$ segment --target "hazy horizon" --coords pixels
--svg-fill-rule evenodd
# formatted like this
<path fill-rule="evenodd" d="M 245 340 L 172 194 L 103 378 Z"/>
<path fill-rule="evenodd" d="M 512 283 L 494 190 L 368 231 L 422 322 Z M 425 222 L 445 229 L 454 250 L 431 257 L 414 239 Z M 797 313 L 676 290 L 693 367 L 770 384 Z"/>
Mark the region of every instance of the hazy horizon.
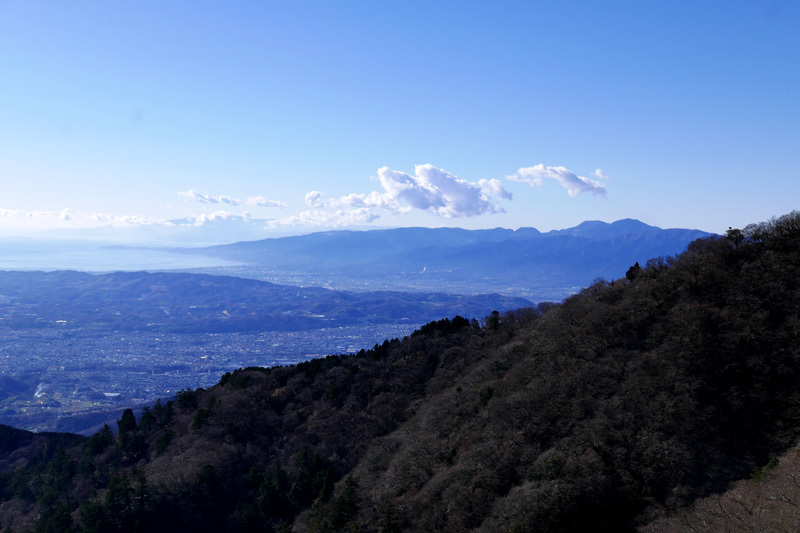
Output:
<path fill-rule="evenodd" d="M 659 227 L 689 227 L 718 233 L 792 211 L 800 194 L 798 137 L 800 66 L 786 59 L 797 56 L 800 6 L 789 2 L 719 6 L 690 3 L 611 5 L 500 2 L 489 5 L 322 3 L 183 6 L 146 1 L 131 5 L 90 2 L 72 5 L 11 0 L 0 3 L 0 82 L 5 89 L 0 106 L 1 235 L 21 235 L 44 229 L 164 228 L 177 218 L 198 226 L 224 221 L 259 225 L 260 238 L 333 228 L 418 226 L 507 227 L 566 228 L 587 220 L 637 219 Z"/>
<path fill-rule="evenodd" d="M 192 248 L 276 238 L 294 237 L 332 231 L 371 231 L 410 228 L 447 228 L 471 230 L 472 228 L 456 225 L 426 226 L 358 226 L 336 227 L 302 227 L 288 228 L 279 233 L 266 233 L 261 230 L 260 224 L 263 220 L 246 221 L 218 221 L 200 225 L 189 224 L 166 226 L 158 224 L 127 227 L 103 226 L 79 229 L 41 229 L 24 232 L 4 232 L 0 227 L 0 251 L 3 245 L 25 245 L 25 244 L 60 247 L 68 243 L 75 243 L 78 247 L 95 246 L 115 246 Z M 478 229 L 504 229 L 514 231 L 526 228 L 533 228 L 543 233 L 566 230 L 588 222 L 598 222 L 610 224 L 624 220 L 639 220 L 635 219 L 626 218 L 614 220 L 583 220 L 567 227 L 545 227 L 525 226 L 509 227 L 497 226 Z M 702 228 L 679 228 L 706 231 Z M 664 227 L 660 229 L 675 229 Z"/>

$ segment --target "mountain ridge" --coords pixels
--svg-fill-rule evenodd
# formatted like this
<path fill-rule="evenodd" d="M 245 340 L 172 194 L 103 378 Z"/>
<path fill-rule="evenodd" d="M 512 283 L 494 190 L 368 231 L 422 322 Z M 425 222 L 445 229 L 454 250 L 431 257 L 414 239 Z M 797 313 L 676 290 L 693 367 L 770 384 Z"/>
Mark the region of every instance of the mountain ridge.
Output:
<path fill-rule="evenodd" d="M 224 272 L 252 277 L 285 281 L 293 276 L 301 276 L 304 284 L 367 289 L 394 287 L 403 290 L 433 290 L 438 286 L 455 293 L 496 292 L 519 295 L 537 301 L 561 299 L 598 278 L 611 279 L 622 276 L 631 265 L 654 257 L 674 255 L 683 251 L 691 241 L 711 234 L 697 230 L 661 229 L 630 218 L 611 223 L 589 220 L 575 227 L 543 233 L 534 228 L 473 230 L 457 228 L 401 228 L 365 231 L 338 231 L 314 233 L 302 236 L 248 241 L 202 248 L 168 249 L 173 252 L 206 255 L 244 263 L 246 266 L 226 268 Z M 491 271 L 484 274 L 487 262 L 491 263 Z"/>
<path fill-rule="evenodd" d="M 522 532 L 633 531 L 753 473 L 763 472 L 800 437 L 800 356 L 797 339 L 800 316 L 800 212 L 694 242 L 680 256 L 654 259 L 620 279 L 596 282 L 563 302 L 490 315 L 480 324 L 458 317 L 428 323 L 415 333 L 348 356 L 331 356 L 285 367 L 243 369 L 223 375 L 214 388 L 182 391 L 171 402 L 157 403 L 139 417 L 123 412 L 116 438 L 109 429 L 42 459 L 21 455 L 13 470 L 0 471 L 0 520 L 14 532 L 30 528 L 46 531 L 347 531 L 507 531 Z"/>

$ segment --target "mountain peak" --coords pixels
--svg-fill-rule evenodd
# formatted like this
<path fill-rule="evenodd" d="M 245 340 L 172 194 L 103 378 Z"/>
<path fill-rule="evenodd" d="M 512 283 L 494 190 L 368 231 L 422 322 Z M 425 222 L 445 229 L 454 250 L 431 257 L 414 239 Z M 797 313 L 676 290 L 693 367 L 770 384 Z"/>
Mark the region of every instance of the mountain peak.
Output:
<path fill-rule="evenodd" d="M 574 227 L 560 230 L 553 230 L 547 233 L 547 235 L 571 235 L 593 239 L 607 239 L 619 237 L 630 234 L 653 230 L 658 230 L 659 228 L 644 223 L 636 219 L 626 218 L 609 223 L 603 221 L 595 220 L 585 221 Z"/>

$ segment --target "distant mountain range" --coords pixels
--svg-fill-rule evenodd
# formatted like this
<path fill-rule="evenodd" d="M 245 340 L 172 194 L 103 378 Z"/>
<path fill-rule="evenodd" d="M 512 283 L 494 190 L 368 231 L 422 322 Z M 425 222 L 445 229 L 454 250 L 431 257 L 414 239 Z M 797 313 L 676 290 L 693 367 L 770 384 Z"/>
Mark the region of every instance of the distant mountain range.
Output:
<path fill-rule="evenodd" d="M 212 256 L 247 263 L 242 267 L 225 267 L 222 271 L 236 275 L 255 277 L 283 283 L 297 283 L 347 289 L 439 291 L 467 294 L 494 292 L 518 295 L 537 300 L 557 300 L 577 291 L 597 278 L 615 279 L 623 276 L 628 268 L 636 262 L 643 264 L 650 258 L 679 254 L 693 240 L 711 235 L 707 232 L 689 229 L 661 229 L 633 219 L 625 219 L 614 222 L 586 221 L 575 227 L 543 233 L 534 228 L 473 230 L 454 228 L 404 228 L 364 231 L 333 231 L 199 248 L 176 248 L 169 251 Z"/>

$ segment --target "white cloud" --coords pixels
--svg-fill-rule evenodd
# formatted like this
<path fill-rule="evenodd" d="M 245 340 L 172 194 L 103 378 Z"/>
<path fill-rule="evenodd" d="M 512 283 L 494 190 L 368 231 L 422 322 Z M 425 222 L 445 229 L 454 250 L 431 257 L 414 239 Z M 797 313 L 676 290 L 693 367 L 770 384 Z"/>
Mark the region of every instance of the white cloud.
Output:
<path fill-rule="evenodd" d="M 183 196 L 202 203 L 213 204 L 225 204 L 237 206 L 243 203 L 250 206 L 259 206 L 285 208 L 285 204 L 279 201 L 269 199 L 263 196 L 255 196 L 246 198 L 244 201 L 233 197 L 223 195 L 217 196 L 207 195 L 191 189 L 187 191 L 179 191 L 178 195 Z"/>
<path fill-rule="evenodd" d="M 585 192 L 590 192 L 596 196 L 605 196 L 606 189 L 605 185 L 597 181 L 577 175 L 562 166 L 556 167 L 551 167 L 541 164 L 531 167 L 520 168 L 514 175 L 507 176 L 508 180 L 527 183 L 531 186 L 540 186 L 545 178 L 552 179 L 558 181 L 561 186 L 565 188 L 570 196 L 574 197 Z"/>
<path fill-rule="evenodd" d="M 477 183 L 483 191 L 489 196 L 493 195 L 508 200 L 512 200 L 512 194 L 504 189 L 502 182 L 498 179 L 482 179 Z"/>
<path fill-rule="evenodd" d="M 324 206 L 324 202 L 322 199 L 322 193 L 315 190 L 310 192 L 305 195 L 305 201 L 308 206 L 314 208 L 319 208 Z"/>
<path fill-rule="evenodd" d="M 285 209 L 286 205 L 282 202 L 276 200 L 272 200 L 267 198 L 263 196 L 257 196 L 253 197 L 248 197 L 244 202 L 245 205 L 253 206 L 276 207 L 281 209 Z"/>
<path fill-rule="evenodd" d="M 314 210 L 305 211 L 295 215 L 281 219 L 269 221 L 268 226 L 273 227 L 287 225 L 324 226 L 334 227 L 368 223 L 380 218 L 373 210 L 366 208 L 359 208 L 355 209 L 342 209 L 334 211 Z"/>
<path fill-rule="evenodd" d="M 74 211 L 66 208 L 60 211 L 44 211 L 40 210 L 28 211 L 16 209 L 0 209 L 0 219 L 5 219 L 13 224 L 15 222 L 22 226 L 34 227 L 43 225 L 48 226 L 60 223 L 68 223 L 69 226 L 82 227 L 96 226 L 98 222 L 118 226 L 123 226 L 151 224 L 159 221 L 150 219 L 136 215 L 116 215 L 109 213 Z"/>
<path fill-rule="evenodd" d="M 249 213 L 245 212 L 241 215 L 237 215 L 226 211 L 217 211 L 210 214 L 202 214 L 195 217 L 189 217 L 194 220 L 191 225 L 198 226 L 202 226 L 206 224 L 218 221 L 250 221 L 251 217 Z"/>
<path fill-rule="evenodd" d="M 194 190 L 189 190 L 184 192 L 178 192 L 179 195 L 198 201 L 202 203 L 220 203 L 220 200 L 216 197 L 211 196 L 200 193 Z"/>
<path fill-rule="evenodd" d="M 385 167 L 379 168 L 377 178 L 385 192 L 373 191 L 367 194 L 351 194 L 329 202 L 332 206 L 369 207 L 379 207 L 395 213 L 404 213 L 414 209 L 422 210 L 446 218 L 469 217 L 489 213 L 505 212 L 500 206 L 493 202 L 492 195 L 504 199 L 511 199 L 511 194 L 506 191 L 499 180 L 481 180 L 476 183 L 459 178 L 442 169 L 427 164 L 415 166 L 415 175 L 411 175 Z"/>
<path fill-rule="evenodd" d="M 610 176 L 600 169 L 598 168 L 591 174 L 600 179 L 606 179 L 610 178 Z"/>
<path fill-rule="evenodd" d="M 502 182 L 496 179 L 482 179 L 476 183 L 459 178 L 442 169 L 427 165 L 416 165 L 414 175 L 384 167 L 377 170 L 377 178 L 384 191 L 372 191 L 368 193 L 354 193 L 328 200 L 324 200 L 322 191 L 312 190 L 305 195 L 305 203 L 313 209 L 286 218 L 270 221 L 269 226 L 285 225 L 338 226 L 368 223 L 380 218 L 375 209 L 384 209 L 395 214 L 407 213 L 415 209 L 425 211 L 445 218 L 468 217 L 488 213 L 505 212 L 493 199 L 511 200 L 513 195 L 504 189 Z"/>

